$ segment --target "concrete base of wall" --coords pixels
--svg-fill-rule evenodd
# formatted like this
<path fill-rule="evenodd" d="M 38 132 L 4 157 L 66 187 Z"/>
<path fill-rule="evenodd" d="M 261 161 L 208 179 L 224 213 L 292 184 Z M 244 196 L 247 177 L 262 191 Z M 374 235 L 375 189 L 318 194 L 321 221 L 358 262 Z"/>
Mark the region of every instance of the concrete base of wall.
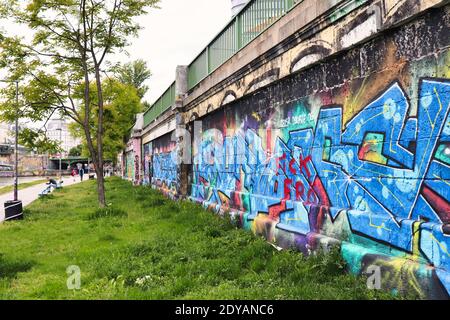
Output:
<path fill-rule="evenodd" d="M 222 207 L 217 204 L 189 197 L 189 200 L 200 204 L 206 209 L 223 216 L 228 214 L 241 227 L 258 236 L 262 236 L 270 243 L 284 249 L 296 250 L 307 257 L 320 251 L 327 253 L 334 248 L 339 250 L 342 257 L 347 264 L 349 272 L 355 275 L 367 277 L 368 286 L 376 290 L 384 290 L 403 297 L 427 299 L 450 299 L 448 294 L 440 279 L 446 278 L 450 280 L 450 275 L 446 270 L 429 264 L 421 257 L 419 253 L 407 254 L 399 250 L 393 249 L 391 245 L 384 245 L 359 235 L 352 232 L 348 217 L 359 213 L 343 210 L 332 219 L 329 208 L 322 206 L 317 206 L 311 210 L 308 219 L 309 223 L 317 229 L 306 233 L 294 232 L 287 226 L 266 214 L 260 214 L 254 217 L 243 211 Z M 441 232 L 438 225 L 427 223 L 418 224 L 412 220 L 411 224 L 416 224 L 415 229 L 417 239 L 425 233 Z"/>

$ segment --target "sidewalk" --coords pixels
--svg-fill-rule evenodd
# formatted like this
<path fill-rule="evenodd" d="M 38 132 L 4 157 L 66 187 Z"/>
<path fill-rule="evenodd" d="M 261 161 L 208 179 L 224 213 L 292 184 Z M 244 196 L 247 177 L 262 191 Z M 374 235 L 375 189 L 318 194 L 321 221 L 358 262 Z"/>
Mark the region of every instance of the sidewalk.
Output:
<path fill-rule="evenodd" d="M 38 194 L 45 189 L 46 185 L 45 182 L 41 184 L 24 189 L 18 191 L 18 197 L 22 202 L 23 207 L 25 207 L 38 198 Z M 13 199 L 13 192 L 11 192 L 6 194 L 0 195 L 0 223 L 4 221 L 5 212 L 4 211 L 4 202 Z M 65 182 L 63 184 L 63 188 L 80 182 L 80 177 L 78 176 L 76 177 L 76 181 L 74 182 L 72 177 L 68 176 L 61 179 Z"/>

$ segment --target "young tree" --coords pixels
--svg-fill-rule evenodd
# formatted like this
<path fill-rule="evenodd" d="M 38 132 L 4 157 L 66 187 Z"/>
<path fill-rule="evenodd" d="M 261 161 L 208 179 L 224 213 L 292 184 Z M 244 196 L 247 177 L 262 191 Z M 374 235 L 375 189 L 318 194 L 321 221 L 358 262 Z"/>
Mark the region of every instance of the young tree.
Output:
<path fill-rule="evenodd" d="M 149 70 L 145 61 L 140 59 L 134 61 L 127 63 L 123 65 L 119 65 L 116 69 L 116 77 L 121 83 L 131 85 L 137 89 L 139 97 L 142 99 L 148 90 L 148 86 L 143 83 L 150 78 L 152 74 L 150 70 Z"/>
<path fill-rule="evenodd" d="M 123 84 L 114 79 L 107 79 L 103 84 L 104 112 L 104 119 L 103 150 L 104 158 L 111 160 L 115 163 L 117 155 L 125 146 L 124 139 L 130 128 L 134 124 L 136 114 L 142 110 L 142 105 L 136 89 L 130 85 Z M 87 143 L 80 124 L 73 122 L 70 127 L 70 130 L 74 136 L 81 138 L 83 150 L 88 150 Z M 93 129 L 93 133 L 96 134 L 97 123 L 98 119 L 93 115 L 97 113 L 97 108 L 94 108 L 90 119 L 90 124 Z M 91 92 L 94 93 L 96 92 L 95 84 L 91 84 Z M 93 102 L 96 106 L 96 94 L 93 94 Z"/>
<path fill-rule="evenodd" d="M 59 141 L 53 140 L 48 137 L 40 131 L 38 131 L 28 128 L 21 128 L 19 135 L 19 143 L 29 149 L 41 154 L 46 153 L 53 154 L 58 153 L 63 151 Z"/>
<path fill-rule="evenodd" d="M 106 205 L 103 172 L 103 162 L 104 158 L 103 141 L 105 123 L 104 114 L 103 82 L 109 56 L 126 48 L 131 37 L 136 36 L 141 27 L 134 18 L 146 14 L 148 9 L 157 6 L 158 0 L 0 0 L 0 14 L 31 29 L 33 36 L 29 42 L 22 38 L 5 36 L 0 39 L 0 68 L 6 70 L 9 80 L 19 80 L 23 89 L 21 116 L 38 122 L 49 118 L 56 114 L 70 118 L 81 126 L 91 158 L 94 164 L 97 177 L 98 202 L 101 207 Z M 0 105 L 5 118 L 13 118 L 15 113 L 14 104 L 5 102 Z M 11 94 L 11 88 L 5 88 L 3 94 Z M 95 128 L 90 120 L 94 115 L 96 119 Z M 91 82 L 95 84 L 95 93 L 92 89 Z"/>

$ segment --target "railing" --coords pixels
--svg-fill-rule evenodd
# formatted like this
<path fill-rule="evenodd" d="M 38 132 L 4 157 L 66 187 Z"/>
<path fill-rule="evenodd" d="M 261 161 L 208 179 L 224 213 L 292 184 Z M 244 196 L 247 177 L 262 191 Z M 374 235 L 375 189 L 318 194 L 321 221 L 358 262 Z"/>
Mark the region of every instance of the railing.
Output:
<path fill-rule="evenodd" d="M 170 86 L 156 102 L 144 113 L 144 127 L 151 123 L 153 121 L 160 115 L 163 113 L 173 105 L 175 101 L 175 81 Z"/>
<path fill-rule="evenodd" d="M 225 27 L 206 47 L 194 60 L 188 67 L 188 89 L 190 90 L 205 78 L 253 40 L 266 29 L 302 0 L 250 0 L 242 9 Z M 162 113 L 166 111 L 175 101 L 175 83 L 148 109 L 144 115 L 144 127 L 148 125 Z"/>
<path fill-rule="evenodd" d="M 254 39 L 272 24 L 285 14 L 295 5 L 302 0 L 253 0 L 248 3 L 195 59 L 188 67 L 188 87 L 190 90 L 211 73 Z"/>

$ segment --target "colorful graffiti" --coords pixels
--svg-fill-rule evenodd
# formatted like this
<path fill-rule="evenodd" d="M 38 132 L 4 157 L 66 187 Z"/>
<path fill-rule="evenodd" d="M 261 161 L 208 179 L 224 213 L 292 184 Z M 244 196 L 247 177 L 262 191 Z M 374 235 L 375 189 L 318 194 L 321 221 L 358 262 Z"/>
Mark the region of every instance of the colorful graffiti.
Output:
<path fill-rule="evenodd" d="M 132 152 L 127 152 L 126 154 L 125 171 L 124 169 L 125 178 L 131 181 L 132 180 L 134 179 L 135 175 L 135 168 L 134 159 L 135 159 L 133 150 Z"/>
<path fill-rule="evenodd" d="M 133 182 L 133 184 L 138 185 L 142 184 L 143 175 L 141 172 L 142 168 L 141 157 L 141 138 L 133 138 L 127 143 L 127 147 L 125 155 L 124 164 L 124 169 L 123 174 L 125 178 Z"/>
<path fill-rule="evenodd" d="M 398 82 L 392 84 L 344 125 L 342 106 L 332 105 L 319 108 L 316 121 L 311 121 L 311 108 L 303 101 L 279 111 L 271 109 L 261 112 L 244 106 L 234 117 L 224 112 L 213 115 L 204 124 L 204 137 L 200 146 L 194 148 L 194 174 L 192 190 L 192 199 L 216 210 L 239 214 L 243 224 L 272 241 L 281 242 L 286 238 L 303 252 L 308 253 L 324 241 L 338 240 L 376 249 L 372 254 L 385 253 L 388 260 L 393 257 L 408 258 L 425 263 L 411 269 L 413 274 L 428 274 L 450 290 L 450 254 L 450 231 L 444 228 L 450 221 L 449 187 L 450 183 L 450 81 L 438 79 L 421 79 L 419 86 L 416 116 L 411 116 L 411 102 Z M 339 216 L 349 227 L 344 228 L 334 225 Z M 362 266 L 368 261 L 367 256 L 362 255 L 357 265 Z M 433 265 L 432 269 L 424 272 L 425 265 Z"/>
<path fill-rule="evenodd" d="M 153 165 L 152 170 L 152 184 L 163 191 L 167 195 L 174 198 L 177 194 L 177 178 L 176 143 L 171 139 L 171 135 L 168 134 L 153 141 L 153 152 L 152 161 Z"/>
<path fill-rule="evenodd" d="M 357 274 L 367 273 L 374 264 L 382 269 L 383 286 L 397 292 L 412 292 L 426 298 L 450 298 L 450 79 L 449 22 L 450 11 L 448 7 L 444 10 L 431 11 L 398 28 L 332 57 L 325 58 L 334 50 L 335 36 L 347 34 L 368 17 L 369 11 L 365 11 L 340 29 L 333 26 L 312 42 L 298 45 L 303 49 L 276 58 L 245 78 L 223 87 L 180 113 L 191 122 L 186 124 L 193 135 L 192 166 L 184 172 L 177 162 L 178 152 L 176 144 L 169 133 L 144 146 L 144 184 L 148 181 L 173 199 L 179 196 L 181 176 L 189 179 L 189 198 L 221 214 L 230 214 L 245 228 L 284 248 L 293 248 L 307 255 L 317 250 L 338 246 L 351 271 Z M 199 121 L 201 139 L 197 139 L 194 119 Z M 321 61 L 310 66 L 306 64 L 320 56 Z M 410 5 L 403 0 L 401 13 L 409 14 L 403 5 Z"/>
<path fill-rule="evenodd" d="M 144 170 L 143 185 L 149 185 L 151 181 L 150 182 L 150 178 L 152 175 L 151 171 L 152 167 L 151 159 L 152 159 L 152 142 L 144 144 L 143 149 L 143 166 Z"/>

